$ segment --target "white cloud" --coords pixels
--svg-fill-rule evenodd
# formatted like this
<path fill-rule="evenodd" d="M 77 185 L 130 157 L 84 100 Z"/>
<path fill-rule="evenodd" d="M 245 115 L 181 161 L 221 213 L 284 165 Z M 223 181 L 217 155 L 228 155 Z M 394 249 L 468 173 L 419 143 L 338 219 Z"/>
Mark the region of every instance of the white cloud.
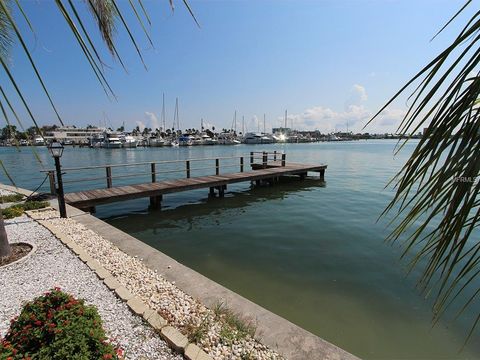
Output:
<path fill-rule="evenodd" d="M 367 128 L 363 128 L 375 113 L 376 108 L 373 111 L 367 108 L 364 103 L 369 98 L 365 87 L 358 84 L 352 86 L 349 97 L 345 104 L 344 111 L 337 111 L 331 108 L 321 105 L 308 108 L 299 114 L 292 114 L 288 116 L 288 125 L 290 127 L 293 119 L 293 128 L 304 130 L 313 130 L 317 129 L 324 133 L 336 131 L 344 131 L 348 130 L 356 132 L 364 131 L 367 132 L 394 132 L 405 115 L 405 110 L 397 108 L 389 107 L 382 112 Z M 283 118 L 278 117 L 277 122 L 283 124 Z"/>
<path fill-rule="evenodd" d="M 381 112 L 378 116 L 376 120 L 380 126 L 395 126 L 395 128 L 398 128 L 402 119 L 403 119 L 406 113 L 406 110 L 402 109 L 394 108 L 387 107 L 386 109 Z"/>
<path fill-rule="evenodd" d="M 146 119 L 149 120 L 150 124 L 150 128 L 154 130 L 156 129 L 160 129 L 160 127 L 158 119 L 156 115 L 152 112 L 150 112 L 146 111 L 145 114 Z"/>
<path fill-rule="evenodd" d="M 352 105 L 359 105 L 368 100 L 368 96 L 366 90 L 363 86 L 358 84 L 354 84 L 351 89 L 350 91 L 350 95 L 346 102 L 346 109 L 347 109 Z"/>
<path fill-rule="evenodd" d="M 371 114 L 363 105 L 350 105 L 345 111 L 339 112 L 327 107 L 320 106 L 316 106 L 306 109 L 300 114 L 293 114 L 288 116 L 288 125 L 290 126 L 293 119 L 293 127 L 298 129 L 311 130 L 318 129 L 324 133 L 332 132 L 336 130 L 345 131 L 348 125 L 350 130 L 361 127 L 361 123 L 365 123 L 370 118 Z"/>

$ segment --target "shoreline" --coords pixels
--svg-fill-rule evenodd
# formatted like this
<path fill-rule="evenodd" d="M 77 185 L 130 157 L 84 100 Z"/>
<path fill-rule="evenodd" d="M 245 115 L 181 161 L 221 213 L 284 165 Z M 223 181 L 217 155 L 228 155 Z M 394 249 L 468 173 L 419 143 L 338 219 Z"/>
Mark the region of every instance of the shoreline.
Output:
<path fill-rule="evenodd" d="M 257 329 L 255 338 L 275 351 L 289 359 L 356 359 L 357 357 L 307 331 L 209 279 L 135 238 L 91 215 L 69 206 L 68 213 L 72 219 L 98 234 L 117 247 L 123 252 L 130 256 L 143 259 L 143 263 L 150 269 L 159 273 L 168 281 L 203 304 L 210 308 L 219 303 L 228 304 L 229 308 L 242 316 L 248 316 L 256 319 Z M 1 185 L 9 190 L 31 194 L 27 190 Z"/>

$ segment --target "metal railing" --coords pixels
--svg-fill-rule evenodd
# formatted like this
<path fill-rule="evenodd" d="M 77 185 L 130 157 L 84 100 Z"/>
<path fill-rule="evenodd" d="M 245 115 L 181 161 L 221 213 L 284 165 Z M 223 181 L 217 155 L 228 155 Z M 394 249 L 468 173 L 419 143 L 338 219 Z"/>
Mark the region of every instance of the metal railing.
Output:
<path fill-rule="evenodd" d="M 152 161 L 131 163 L 98 165 L 79 167 L 62 167 L 62 171 L 66 176 L 85 171 L 94 172 L 104 169 L 104 175 L 95 175 L 91 177 L 68 179 L 67 178 L 62 182 L 66 185 L 69 184 L 99 182 L 106 183 L 107 188 L 113 187 L 113 179 L 125 179 L 137 177 L 150 177 L 153 183 L 158 181 L 157 175 L 163 175 L 177 173 L 183 173 L 186 178 L 190 178 L 193 172 L 197 172 L 210 170 L 214 170 L 215 175 L 220 175 L 221 170 L 236 168 L 241 172 L 245 172 L 245 156 L 232 156 L 230 157 L 194 158 L 178 160 Z M 250 152 L 250 165 L 252 168 L 256 165 L 265 168 L 273 166 L 285 166 L 287 154 L 275 151 L 273 152 Z M 51 194 L 56 194 L 56 188 L 55 171 L 52 169 L 40 171 L 48 174 Z M 146 170 L 115 174 L 118 169 L 127 169 L 142 166 L 147 166 Z M 193 166 L 195 163 L 207 163 L 212 162 L 207 166 Z M 173 168 L 170 167 L 181 164 L 185 165 Z"/>

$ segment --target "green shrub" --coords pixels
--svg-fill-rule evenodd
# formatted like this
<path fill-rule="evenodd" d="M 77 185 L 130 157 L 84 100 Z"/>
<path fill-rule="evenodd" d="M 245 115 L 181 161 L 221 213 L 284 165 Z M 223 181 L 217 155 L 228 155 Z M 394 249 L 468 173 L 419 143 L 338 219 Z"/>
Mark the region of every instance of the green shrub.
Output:
<path fill-rule="evenodd" d="M 71 295 L 65 293 L 56 288 L 25 305 L 20 315 L 11 321 L 10 329 L 0 344 L 0 359 L 4 360 L 29 359 L 49 360 L 72 359 L 119 359 L 121 351 L 108 342 L 103 328 L 101 319 L 95 307 L 85 305 L 83 300 L 77 300 Z"/>
<path fill-rule="evenodd" d="M 8 195 L 0 196 L 0 203 L 7 203 L 20 201 L 23 199 L 23 195 L 19 194 L 11 194 L 13 195 Z"/>
<path fill-rule="evenodd" d="M 34 210 L 44 208 L 49 206 L 49 202 L 45 201 L 27 201 L 24 203 L 20 205 L 23 207 L 24 211 Z"/>
<path fill-rule="evenodd" d="M 19 206 L 11 206 L 9 207 L 1 210 L 2 215 L 4 219 L 9 219 L 17 217 L 22 215 L 24 212 L 23 208 Z"/>
<path fill-rule="evenodd" d="M 2 209 L 1 212 L 3 216 L 5 219 L 9 219 L 20 216 L 24 213 L 24 211 L 40 209 L 49 206 L 49 203 L 46 201 L 26 201 L 25 203 L 13 205 L 5 209 Z"/>

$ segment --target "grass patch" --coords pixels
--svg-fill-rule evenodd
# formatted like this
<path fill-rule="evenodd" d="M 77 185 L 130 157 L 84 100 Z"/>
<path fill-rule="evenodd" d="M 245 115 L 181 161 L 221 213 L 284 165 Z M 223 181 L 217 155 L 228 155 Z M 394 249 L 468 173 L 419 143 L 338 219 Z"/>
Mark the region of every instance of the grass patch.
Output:
<path fill-rule="evenodd" d="M 39 209 L 47 207 L 50 205 L 49 202 L 45 201 L 26 201 L 25 203 L 13 205 L 5 209 L 2 209 L 1 212 L 4 219 L 9 219 L 14 218 L 20 216 L 26 211 Z"/>
<path fill-rule="evenodd" d="M 217 303 L 213 308 L 213 310 L 216 320 L 221 321 L 223 324 L 220 333 L 221 340 L 230 345 L 236 342 L 249 336 L 254 337 L 256 330 L 256 324 L 250 320 L 240 316 L 227 307 L 224 303 Z"/>
<path fill-rule="evenodd" d="M 207 319 L 206 318 L 202 320 L 200 324 L 195 324 L 191 323 L 187 324 L 184 328 L 185 333 L 189 341 L 195 344 L 197 344 L 201 342 L 206 336 L 208 332 L 209 326 L 210 325 Z"/>
<path fill-rule="evenodd" d="M 13 194 L 11 195 L 6 195 L 0 196 L 0 204 L 14 202 L 20 201 L 22 200 L 24 196 L 20 194 Z"/>

